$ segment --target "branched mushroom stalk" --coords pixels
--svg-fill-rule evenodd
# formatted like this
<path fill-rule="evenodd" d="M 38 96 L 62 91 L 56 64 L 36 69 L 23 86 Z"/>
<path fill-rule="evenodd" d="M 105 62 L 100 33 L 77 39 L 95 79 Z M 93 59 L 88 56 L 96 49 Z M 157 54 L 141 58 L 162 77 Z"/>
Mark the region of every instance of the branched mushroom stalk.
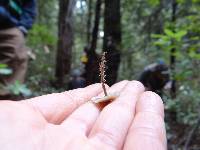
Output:
<path fill-rule="evenodd" d="M 103 52 L 101 59 L 101 61 L 99 65 L 99 67 L 100 75 L 99 75 L 101 79 L 101 82 L 102 86 L 105 96 L 107 96 L 108 95 L 106 89 L 105 85 L 106 79 L 105 80 L 106 75 L 105 72 L 106 66 L 105 68 L 106 64 L 105 66 L 106 60 L 105 56 L 106 52 Z"/>

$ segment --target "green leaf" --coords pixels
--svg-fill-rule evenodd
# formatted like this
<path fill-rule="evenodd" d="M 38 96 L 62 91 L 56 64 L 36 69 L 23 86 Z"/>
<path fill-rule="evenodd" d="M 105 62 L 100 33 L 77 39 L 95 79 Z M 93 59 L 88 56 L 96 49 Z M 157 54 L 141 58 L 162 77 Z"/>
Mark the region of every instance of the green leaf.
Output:
<path fill-rule="evenodd" d="M 8 67 L 7 64 L 1 64 L 0 62 L 0 68 L 7 68 Z"/>
<path fill-rule="evenodd" d="M 19 90 L 21 94 L 23 94 L 25 96 L 30 96 L 32 93 L 30 89 L 29 89 L 24 85 L 22 85 Z"/>
<path fill-rule="evenodd" d="M 169 29 L 164 29 L 164 33 L 169 36 L 172 37 L 174 37 L 174 32 Z"/>
<path fill-rule="evenodd" d="M 7 68 L 0 68 L 0 74 L 4 75 L 8 75 L 12 74 L 12 70 Z"/>
<path fill-rule="evenodd" d="M 185 0 L 177 0 L 177 3 L 181 4 L 185 3 Z"/>
<path fill-rule="evenodd" d="M 159 0 L 148 0 L 148 3 L 153 6 L 157 6 L 160 2 Z"/>
<path fill-rule="evenodd" d="M 17 81 L 13 84 L 8 86 L 8 88 L 13 94 L 17 95 L 22 94 L 24 96 L 30 96 L 32 94 L 31 90 L 27 88 L 25 84 L 22 84 L 18 81 Z"/>
<path fill-rule="evenodd" d="M 154 38 L 161 38 L 165 35 L 157 34 L 151 34 L 151 37 Z"/>
<path fill-rule="evenodd" d="M 198 3 L 200 1 L 198 0 L 192 0 L 193 3 Z"/>
<path fill-rule="evenodd" d="M 186 30 L 182 30 L 174 34 L 176 39 L 180 39 L 187 34 L 187 31 Z"/>
<path fill-rule="evenodd" d="M 154 41 L 154 45 L 161 46 L 165 45 L 166 43 L 164 40 L 161 39 L 157 40 L 155 43 Z"/>
<path fill-rule="evenodd" d="M 196 53 L 195 51 L 191 51 L 189 54 L 190 57 L 195 59 L 200 60 L 200 54 Z"/>

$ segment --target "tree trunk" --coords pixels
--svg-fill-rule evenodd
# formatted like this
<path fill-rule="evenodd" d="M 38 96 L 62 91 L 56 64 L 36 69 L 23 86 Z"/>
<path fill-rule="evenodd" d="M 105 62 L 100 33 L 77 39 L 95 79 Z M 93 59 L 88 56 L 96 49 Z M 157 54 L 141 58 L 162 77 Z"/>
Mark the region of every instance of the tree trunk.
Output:
<path fill-rule="evenodd" d="M 90 43 L 91 35 L 91 26 L 92 12 L 92 0 L 88 0 L 88 12 L 87 25 L 87 43 L 89 44 Z"/>
<path fill-rule="evenodd" d="M 56 66 L 56 70 L 55 74 L 57 81 L 58 84 L 61 85 L 64 83 L 64 77 L 68 72 L 69 74 L 71 63 L 71 59 L 73 40 L 73 30 L 72 26 L 73 20 L 72 20 L 74 5 L 75 7 L 76 0 L 59 0 L 59 9 L 58 28 L 58 42 L 57 51 Z"/>
<path fill-rule="evenodd" d="M 170 93 L 171 93 L 171 97 L 174 98 L 176 97 L 176 87 L 175 72 L 175 67 L 176 59 L 175 55 L 176 49 L 174 48 L 172 48 L 170 54 L 170 67 L 172 75 L 172 85 Z M 176 16 L 177 4 L 176 0 L 172 0 L 172 18 L 173 28 L 175 28 Z"/>
<path fill-rule="evenodd" d="M 92 33 L 92 36 L 91 43 L 88 50 L 86 51 L 88 59 L 88 63 L 87 61 L 85 68 L 86 73 L 85 74 L 86 82 L 88 85 L 94 83 L 99 82 L 99 57 L 96 52 L 97 41 L 98 39 L 99 24 L 100 20 L 101 8 L 102 0 L 97 0 L 96 5 L 95 16 L 94 25 Z"/>
<path fill-rule="evenodd" d="M 104 21 L 104 34 L 103 47 L 103 51 L 106 51 L 107 53 L 107 61 L 106 80 L 108 85 L 111 85 L 115 83 L 117 79 L 118 70 L 120 62 L 120 56 L 121 38 L 121 23 L 120 4 L 120 0 L 105 0 L 105 4 Z"/>

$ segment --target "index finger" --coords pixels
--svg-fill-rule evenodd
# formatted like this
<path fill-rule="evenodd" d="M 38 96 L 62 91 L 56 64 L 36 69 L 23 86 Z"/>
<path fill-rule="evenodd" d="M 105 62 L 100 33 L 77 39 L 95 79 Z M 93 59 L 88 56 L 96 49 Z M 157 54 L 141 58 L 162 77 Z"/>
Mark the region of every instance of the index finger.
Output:
<path fill-rule="evenodd" d="M 77 108 L 84 103 L 88 101 L 93 97 L 97 95 L 102 92 L 101 84 L 99 83 L 88 86 L 89 87 L 84 88 L 81 88 L 64 92 L 60 93 L 55 93 L 38 97 L 29 99 L 30 100 L 23 101 L 23 102 L 32 106 L 37 110 L 42 113 L 42 114 L 47 121 L 55 124 L 59 124 Z"/>
<path fill-rule="evenodd" d="M 157 149 L 162 150 L 166 150 L 166 137 L 164 119 L 164 109 L 162 101 L 160 97 L 156 94 L 152 92 L 146 92 L 142 94 L 142 95 L 136 106 L 136 115 L 130 128 L 128 132 L 127 138 L 124 146 L 124 150 L 130 150 L 134 149 L 139 150 L 145 150 L 143 149 L 153 150 Z"/>

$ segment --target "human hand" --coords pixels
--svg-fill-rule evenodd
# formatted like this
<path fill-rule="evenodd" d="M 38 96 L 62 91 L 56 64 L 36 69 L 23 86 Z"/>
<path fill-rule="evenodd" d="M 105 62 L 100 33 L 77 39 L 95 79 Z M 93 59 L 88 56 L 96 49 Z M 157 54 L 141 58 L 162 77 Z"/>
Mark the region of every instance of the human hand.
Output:
<path fill-rule="evenodd" d="M 164 123 L 163 118 L 164 114 L 162 100 L 155 94 L 151 92 L 144 92 L 144 88 L 141 83 L 134 81 L 122 81 L 108 88 L 108 93 L 120 91 L 120 96 L 114 101 L 101 109 L 89 100 L 93 97 L 102 94 L 102 89 L 100 84 L 95 84 L 82 89 L 78 89 L 56 94 L 52 94 L 34 98 L 28 100 L 16 102 L 10 101 L 0 101 L 0 150 L 9 150 L 13 149 L 18 150 L 78 150 L 116 150 L 120 149 L 129 150 L 166 150 L 166 140 Z"/>

